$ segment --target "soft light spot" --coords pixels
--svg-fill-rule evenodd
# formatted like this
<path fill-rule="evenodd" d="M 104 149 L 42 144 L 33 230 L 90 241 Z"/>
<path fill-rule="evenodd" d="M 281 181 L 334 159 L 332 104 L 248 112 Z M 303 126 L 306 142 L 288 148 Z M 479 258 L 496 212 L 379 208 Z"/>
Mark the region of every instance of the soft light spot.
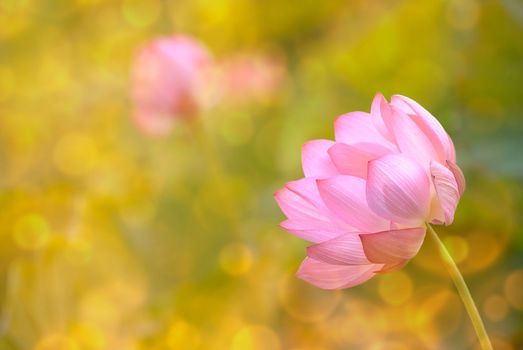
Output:
<path fill-rule="evenodd" d="M 50 230 L 47 222 L 41 215 L 32 213 L 23 216 L 18 219 L 15 224 L 13 233 L 15 242 L 23 249 L 34 250 L 41 248 L 48 242 L 50 235 Z"/>
<path fill-rule="evenodd" d="M 317 322 L 323 320 L 329 316 L 340 301 L 341 295 L 340 291 L 328 291 L 317 288 L 298 279 L 292 274 L 288 274 L 283 277 L 279 287 L 279 296 L 280 302 L 285 310 L 295 319 L 306 322 Z"/>
<path fill-rule="evenodd" d="M 93 323 L 100 324 L 106 327 L 112 326 L 116 324 L 118 319 L 117 311 L 113 303 L 106 297 L 103 294 L 94 292 L 96 293 L 91 293 L 84 297 L 80 304 L 80 309 L 81 317 L 86 320 Z"/>
<path fill-rule="evenodd" d="M 511 306 L 519 310 L 523 310 L 523 270 L 518 270 L 511 273 L 505 281 L 504 286 L 504 293 L 506 298 Z"/>
<path fill-rule="evenodd" d="M 231 11 L 232 3 L 226 0 L 205 0 L 200 2 L 200 6 L 199 10 L 201 14 L 203 20 L 205 24 L 215 24 L 223 22 L 227 20 L 227 16 L 231 16 Z"/>
<path fill-rule="evenodd" d="M 500 257 L 503 252 L 504 247 L 502 246 L 503 242 L 496 238 L 495 233 L 479 232 L 475 232 L 469 236 L 470 238 L 468 242 L 470 246 L 469 252 L 469 256 L 466 261 L 463 262 L 462 267 L 465 272 L 473 272 L 480 271 L 491 265 Z"/>
<path fill-rule="evenodd" d="M 57 48 L 53 50 L 43 52 L 39 58 L 38 73 L 37 78 L 41 81 L 45 81 L 47 91 L 52 92 L 59 92 L 64 93 L 67 88 L 71 89 L 74 82 L 71 71 L 70 63 L 72 59 L 69 51 Z M 71 106 L 70 104 L 65 104 L 63 108 L 67 108 Z"/>
<path fill-rule="evenodd" d="M 167 344 L 170 349 L 185 349 L 190 350 L 199 348 L 201 342 L 201 338 L 199 330 L 191 324 L 182 320 L 177 320 L 169 327 L 166 340 Z"/>
<path fill-rule="evenodd" d="M 244 274 L 249 271 L 252 265 L 253 259 L 251 250 L 244 244 L 239 242 L 235 242 L 228 245 L 223 248 L 220 253 L 219 258 L 220 265 L 225 272 L 231 275 L 237 276 Z"/>
<path fill-rule="evenodd" d="M 515 349 L 511 343 L 510 339 L 507 339 L 503 337 L 497 336 L 499 335 L 490 334 L 490 338 L 492 343 L 493 348 L 497 350 L 515 350 Z M 478 346 L 473 350 L 481 350 L 479 346 Z"/>
<path fill-rule="evenodd" d="M 463 237 L 457 236 L 453 235 L 446 237 L 443 241 L 450 254 L 456 263 L 459 263 L 463 261 L 467 258 L 469 251 L 469 246 L 467 242 Z"/>
<path fill-rule="evenodd" d="M 78 133 L 71 133 L 65 135 L 60 139 L 55 147 L 54 154 L 54 161 L 58 169 L 64 173 L 64 174 L 74 176 L 83 175 L 92 170 L 99 157 L 98 151 L 94 140 L 86 135 Z"/>
<path fill-rule="evenodd" d="M 0 39 L 8 38 L 11 37 L 27 28 L 31 22 L 31 9 L 35 7 L 34 0 L 2 0 L 0 3 L 0 23 L 3 23 L 0 27 Z"/>
<path fill-rule="evenodd" d="M 413 284 L 411 279 L 408 274 L 402 271 L 398 271 L 390 274 L 385 274 L 379 278 L 378 287 L 378 292 L 381 298 L 386 302 L 392 305 L 399 305 L 404 303 L 411 297 L 413 289 Z"/>
<path fill-rule="evenodd" d="M 102 350 L 106 348 L 107 340 L 104 335 L 101 329 L 96 326 L 88 324 L 78 324 L 73 327 L 71 332 L 71 336 L 82 350 Z"/>
<path fill-rule="evenodd" d="M 80 348 L 76 342 L 73 339 L 63 335 L 57 334 L 52 334 L 44 337 L 36 344 L 35 350 L 80 350 Z"/>
<path fill-rule="evenodd" d="M 496 295 L 492 295 L 487 298 L 484 302 L 483 306 L 484 312 L 489 319 L 493 321 L 499 321 L 503 319 L 507 316 L 508 312 L 508 305 L 506 300 L 502 296 Z"/>
<path fill-rule="evenodd" d="M 356 349 L 365 348 L 370 344 L 375 344 L 379 342 L 387 332 L 391 330 L 392 324 L 388 321 L 392 318 L 384 311 L 388 308 L 379 307 L 364 299 L 359 299 L 355 296 L 351 296 L 348 300 L 341 305 L 336 307 L 332 315 L 320 323 L 328 336 L 332 341 L 333 346 L 337 348 L 350 349 Z M 368 326 L 372 323 L 372 327 Z"/>
<path fill-rule="evenodd" d="M 232 342 L 231 350 L 267 350 L 265 349 L 278 350 L 282 348 L 278 337 L 274 331 L 267 327 L 259 325 L 254 325 L 252 326 L 246 326 L 240 329 L 235 335 Z"/>
<path fill-rule="evenodd" d="M 433 288 L 427 288 L 426 290 L 418 291 L 416 301 L 418 305 L 413 305 L 412 316 L 408 320 L 413 328 L 412 332 L 416 332 L 425 343 L 436 344 L 456 331 L 462 321 L 463 307 L 460 299 L 455 293 L 445 289 Z"/>
<path fill-rule="evenodd" d="M 122 6 L 122 12 L 125 19 L 132 25 L 138 28 L 144 28 L 149 26 L 158 20 L 159 17 L 162 10 L 162 5 L 160 1 L 156 0 L 124 0 Z"/>

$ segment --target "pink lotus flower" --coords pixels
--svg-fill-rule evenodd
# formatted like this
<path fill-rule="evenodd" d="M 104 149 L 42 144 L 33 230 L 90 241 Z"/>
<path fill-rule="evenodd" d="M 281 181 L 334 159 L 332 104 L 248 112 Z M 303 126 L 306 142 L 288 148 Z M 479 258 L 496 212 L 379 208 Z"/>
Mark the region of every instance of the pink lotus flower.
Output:
<path fill-rule="evenodd" d="M 137 54 L 132 67 L 131 82 L 131 95 L 134 107 L 134 118 L 139 127 L 145 132 L 154 135 L 164 135 L 168 133 L 177 119 L 187 119 L 195 117 L 205 106 L 205 100 L 209 92 L 209 82 L 213 66 L 213 60 L 208 50 L 204 45 L 192 38 L 181 35 L 169 36 L 156 39 L 142 47 Z"/>
<path fill-rule="evenodd" d="M 302 165 L 305 178 L 290 182 L 274 196 L 287 219 L 280 224 L 284 229 L 301 238 L 316 243 L 307 249 L 307 255 L 297 274 L 302 279 L 321 288 L 328 289 L 348 288 L 365 282 L 376 274 L 400 269 L 417 253 L 425 237 L 426 223 L 451 225 L 459 199 L 465 189 L 465 178 L 456 163 L 455 150 L 451 139 L 437 120 L 426 110 L 413 100 L 396 94 L 389 103 L 379 93 L 374 99 L 370 113 L 353 112 L 340 116 L 335 122 L 335 141 L 325 140 L 314 140 L 306 143 L 302 149 Z"/>

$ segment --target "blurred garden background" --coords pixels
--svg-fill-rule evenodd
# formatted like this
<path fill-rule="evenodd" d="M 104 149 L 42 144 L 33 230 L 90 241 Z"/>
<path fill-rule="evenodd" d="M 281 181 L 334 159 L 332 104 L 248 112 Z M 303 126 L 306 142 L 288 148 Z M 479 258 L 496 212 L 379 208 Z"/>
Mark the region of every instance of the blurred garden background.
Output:
<path fill-rule="evenodd" d="M 305 252 L 306 243 L 277 227 L 283 218 L 272 196 L 287 181 L 301 177 L 300 147 L 307 139 L 332 138 L 334 117 L 352 110 L 368 111 L 375 92 L 406 95 L 420 102 L 439 119 L 456 143 L 458 161 L 469 182 L 452 226 L 437 228 L 465 276 L 497 350 L 523 349 L 523 69 L 523 3 L 518 0 L 267 1 L 244 0 L 0 0 L 0 350 L 72 350 L 221 349 L 245 350 L 410 349 L 478 349 L 472 326 L 430 240 L 402 271 L 380 276 L 363 285 L 345 291 L 323 291 L 303 283 L 293 276 Z M 220 85 L 220 98 L 198 118 L 198 132 L 192 123 L 178 122 L 167 135 L 158 138 L 140 131 L 131 116 L 130 71 L 137 48 L 158 36 L 185 33 L 203 42 L 223 68 L 240 58 L 255 61 L 239 84 Z"/>

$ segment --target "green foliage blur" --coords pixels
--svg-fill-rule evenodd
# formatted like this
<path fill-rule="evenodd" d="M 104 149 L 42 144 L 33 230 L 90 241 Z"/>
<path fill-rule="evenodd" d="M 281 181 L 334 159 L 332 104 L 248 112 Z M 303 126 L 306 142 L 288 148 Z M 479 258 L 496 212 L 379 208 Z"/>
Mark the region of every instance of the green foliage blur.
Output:
<path fill-rule="evenodd" d="M 368 111 L 375 92 L 406 95 L 420 102 L 438 118 L 452 137 L 469 185 L 451 226 L 437 228 L 465 275 L 497 350 L 523 349 L 523 188 L 523 3 L 517 0 L 353 1 L 199 0 L 0 0 L 0 350 L 74 350 L 219 349 L 247 350 L 394 349 L 477 349 L 475 335 L 461 303 L 430 241 L 404 270 L 375 278 L 360 287 L 338 292 L 321 291 L 293 277 L 308 244 L 277 227 L 283 217 L 271 195 L 286 182 L 300 177 L 300 146 L 313 138 L 333 138 L 333 118 L 352 109 Z M 194 124 L 180 123 L 167 138 L 152 138 L 141 133 L 130 118 L 129 69 L 137 48 L 156 36 L 187 32 L 207 44 L 217 60 L 239 53 L 253 52 L 279 58 L 284 72 L 280 86 L 264 97 L 233 104 L 219 103 Z"/>

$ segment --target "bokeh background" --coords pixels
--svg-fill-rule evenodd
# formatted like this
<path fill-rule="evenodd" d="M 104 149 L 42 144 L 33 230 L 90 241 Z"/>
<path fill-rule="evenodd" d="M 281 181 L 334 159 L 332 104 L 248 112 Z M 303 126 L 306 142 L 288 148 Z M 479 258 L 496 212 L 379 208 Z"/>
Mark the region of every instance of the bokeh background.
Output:
<path fill-rule="evenodd" d="M 517 0 L 355 1 L 155 0 L 1 0 L 0 13 L 0 350 L 71 350 L 220 349 L 246 350 L 403 349 L 477 349 L 475 333 L 430 240 L 404 270 L 378 277 L 361 286 L 346 291 L 322 291 L 297 280 L 294 276 L 307 244 L 277 227 L 283 217 L 271 195 L 287 181 L 301 177 L 299 146 L 309 138 L 332 138 L 334 117 L 350 110 L 368 110 L 375 92 L 404 94 L 417 100 L 436 115 L 453 138 L 469 185 L 452 226 L 437 228 L 467 279 L 497 350 L 523 349 L 523 190 L 523 3 Z M 258 84 L 263 89 L 248 96 L 233 93 L 200 117 L 202 133 L 196 137 L 193 127 L 182 122 L 165 138 L 145 136 L 132 122 L 129 95 L 129 70 L 137 47 L 159 35 L 189 33 L 206 44 L 219 61 L 235 55 L 263 57 L 266 66 Z"/>

